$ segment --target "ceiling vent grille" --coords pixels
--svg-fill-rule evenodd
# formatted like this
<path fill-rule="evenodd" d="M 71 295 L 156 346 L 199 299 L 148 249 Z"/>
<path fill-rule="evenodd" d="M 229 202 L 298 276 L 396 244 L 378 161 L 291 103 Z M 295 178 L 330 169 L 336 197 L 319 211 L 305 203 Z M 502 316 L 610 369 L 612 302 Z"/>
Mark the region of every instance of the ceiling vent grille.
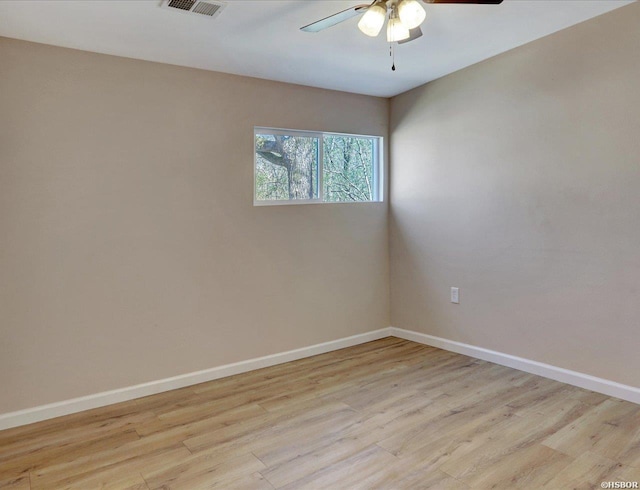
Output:
<path fill-rule="evenodd" d="M 163 0 L 160 6 L 163 8 L 175 11 L 213 18 L 218 16 L 226 5 L 225 3 L 211 0 Z"/>
<path fill-rule="evenodd" d="M 221 7 L 221 5 L 212 3 L 204 2 L 198 2 L 192 10 L 192 12 L 204 15 L 210 16 L 214 16 Z"/>
<path fill-rule="evenodd" d="M 170 0 L 168 3 L 168 7 L 189 11 L 194 5 L 196 3 L 195 0 Z"/>

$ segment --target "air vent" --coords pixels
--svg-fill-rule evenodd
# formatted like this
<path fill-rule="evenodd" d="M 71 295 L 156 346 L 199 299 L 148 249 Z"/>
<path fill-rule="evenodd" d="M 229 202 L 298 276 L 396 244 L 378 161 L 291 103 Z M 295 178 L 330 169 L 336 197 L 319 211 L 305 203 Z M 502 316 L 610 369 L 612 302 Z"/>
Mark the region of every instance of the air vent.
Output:
<path fill-rule="evenodd" d="M 196 2 L 195 0 L 170 0 L 168 3 L 168 7 L 175 8 L 188 11 L 193 7 Z"/>
<path fill-rule="evenodd" d="M 192 12 L 204 15 L 210 16 L 214 16 L 221 7 L 222 5 L 205 2 L 199 2 L 192 10 Z"/>
<path fill-rule="evenodd" d="M 171 10 L 175 12 L 180 12 L 213 18 L 218 16 L 226 5 L 225 3 L 217 1 L 207 0 L 162 0 L 160 7 Z"/>

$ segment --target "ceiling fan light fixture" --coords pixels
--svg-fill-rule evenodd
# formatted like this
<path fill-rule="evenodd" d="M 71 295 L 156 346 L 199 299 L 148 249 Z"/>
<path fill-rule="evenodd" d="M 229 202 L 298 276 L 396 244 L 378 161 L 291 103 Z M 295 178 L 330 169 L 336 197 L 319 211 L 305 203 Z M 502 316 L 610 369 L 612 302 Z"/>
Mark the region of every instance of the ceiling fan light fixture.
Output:
<path fill-rule="evenodd" d="M 424 9 L 417 0 L 402 0 L 398 6 L 398 11 L 399 17 L 402 22 L 409 30 L 420 26 L 426 17 L 426 13 Z"/>
<path fill-rule="evenodd" d="M 409 30 L 405 24 L 401 20 L 397 15 L 396 11 L 393 11 L 389 19 L 387 27 L 387 42 L 391 43 L 394 42 L 398 42 L 409 38 L 410 34 Z"/>
<path fill-rule="evenodd" d="M 384 24 L 386 17 L 386 4 L 383 2 L 378 2 L 369 7 L 358 23 L 358 29 L 365 34 L 371 37 L 376 37 L 380 32 Z"/>

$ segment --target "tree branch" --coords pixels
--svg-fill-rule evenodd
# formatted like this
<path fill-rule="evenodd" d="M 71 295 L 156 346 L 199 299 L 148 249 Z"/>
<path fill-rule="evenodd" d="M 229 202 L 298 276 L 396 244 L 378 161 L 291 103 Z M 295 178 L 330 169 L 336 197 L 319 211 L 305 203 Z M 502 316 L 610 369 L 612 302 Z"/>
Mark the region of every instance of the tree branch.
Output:
<path fill-rule="evenodd" d="M 257 153 L 266 160 L 271 163 L 288 169 L 289 167 L 288 162 L 283 157 L 278 155 L 273 152 L 268 150 L 264 150 L 256 149 L 256 153 Z"/>

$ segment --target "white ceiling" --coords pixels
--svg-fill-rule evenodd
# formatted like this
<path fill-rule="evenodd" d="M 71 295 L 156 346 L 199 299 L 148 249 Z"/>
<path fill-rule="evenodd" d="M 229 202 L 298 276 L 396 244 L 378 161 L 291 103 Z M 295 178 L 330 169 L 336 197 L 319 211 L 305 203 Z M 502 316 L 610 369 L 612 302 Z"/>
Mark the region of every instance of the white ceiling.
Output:
<path fill-rule="evenodd" d="M 229 0 L 226 9 L 215 19 L 159 8 L 160 0 L 0 0 L 0 36 L 128 57 L 378 96 L 392 96 L 497 54 L 632 2 L 614 0 L 506 0 L 500 5 L 425 5 L 428 16 L 423 26 L 424 37 L 396 48 L 396 71 L 392 73 L 388 45 L 382 34 L 373 40 L 358 31 L 356 18 L 317 34 L 301 32 L 299 27 L 346 8 L 365 2 L 360 0 Z"/>

